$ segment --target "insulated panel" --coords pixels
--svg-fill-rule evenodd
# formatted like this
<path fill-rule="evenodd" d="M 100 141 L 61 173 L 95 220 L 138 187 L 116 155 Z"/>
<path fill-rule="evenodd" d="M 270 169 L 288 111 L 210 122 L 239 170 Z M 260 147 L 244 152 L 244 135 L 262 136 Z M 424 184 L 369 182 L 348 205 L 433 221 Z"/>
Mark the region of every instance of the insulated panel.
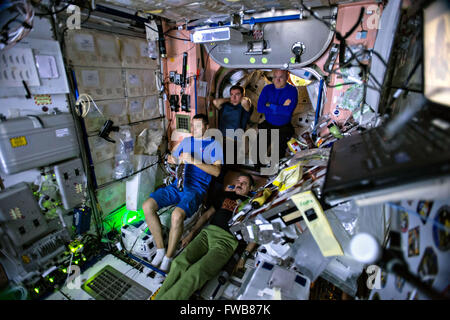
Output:
<path fill-rule="evenodd" d="M 144 95 L 148 95 L 157 94 L 158 88 L 157 90 L 156 75 L 157 70 L 143 70 L 143 75 L 144 91 Z"/>
<path fill-rule="evenodd" d="M 115 126 L 127 124 L 129 122 L 127 110 L 126 105 L 126 99 L 120 99 L 118 100 L 113 100 L 103 101 L 100 103 L 103 107 L 104 109 L 104 113 L 105 117 L 113 121 Z"/>
<path fill-rule="evenodd" d="M 99 61 L 93 33 L 87 30 L 69 30 L 65 39 L 65 44 L 67 49 L 66 54 L 69 64 L 83 66 L 99 66 Z"/>
<path fill-rule="evenodd" d="M 105 100 L 96 102 L 96 104 L 101 113 L 92 104 L 88 115 L 84 118 L 86 129 L 89 134 L 96 133 L 101 129 L 106 120 L 112 120 L 115 126 L 123 125 L 128 123 L 128 116 L 126 104 L 126 99 L 119 99 L 115 100 Z"/>
<path fill-rule="evenodd" d="M 90 110 L 84 119 L 85 126 L 88 133 L 92 133 L 97 132 L 102 128 L 102 126 L 106 120 L 106 119 L 103 115 L 105 114 L 103 109 L 104 109 L 103 105 L 99 102 L 95 104 L 97 104 L 98 109 L 91 105 L 91 109 Z"/>
<path fill-rule="evenodd" d="M 98 200 L 102 209 L 104 217 L 109 214 L 116 209 L 125 204 L 126 200 L 126 183 L 123 182 L 113 183 L 112 185 L 98 190 L 97 195 Z"/>
<path fill-rule="evenodd" d="M 141 154 L 150 155 L 155 154 L 160 146 L 164 132 L 161 121 L 145 121 L 141 123 L 137 124 L 131 126 L 132 131 L 136 138 L 135 154 Z"/>
<path fill-rule="evenodd" d="M 120 67 L 121 64 L 118 38 L 114 35 L 88 30 L 83 29 L 79 30 L 69 30 L 65 39 L 65 43 L 67 48 L 67 57 L 70 64 L 78 66 L 114 67 Z"/>
<path fill-rule="evenodd" d="M 94 100 L 115 99 L 124 98 L 125 92 L 122 81 L 122 71 L 118 69 L 96 68 L 76 67 L 75 70 L 76 80 L 79 94 L 85 93 L 91 96 Z"/>
<path fill-rule="evenodd" d="M 105 160 L 114 158 L 115 152 L 115 144 L 107 141 L 97 136 L 93 136 L 88 138 L 92 160 L 95 163 L 101 162 Z M 114 135 L 112 134 L 109 136 L 115 141 Z"/>
<path fill-rule="evenodd" d="M 152 119 L 162 116 L 160 114 L 158 96 L 154 95 L 155 96 L 149 96 L 144 98 L 143 113 L 143 120 Z"/>
<path fill-rule="evenodd" d="M 127 101 L 127 106 L 130 122 L 135 122 L 142 121 L 143 119 L 143 109 L 144 101 L 145 97 L 137 97 L 135 98 L 128 98 Z"/>
<path fill-rule="evenodd" d="M 126 37 L 120 36 L 122 66 L 128 68 L 139 68 L 154 69 L 158 69 L 158 64 L 157 60 L 149 59 L 148 52 L 148 44 L 146 40 L 142 39 Z"/>
<path fill-rule="evenodd" d="M 126 69 L 125 72 L 125 76 L 126 92 L 128 97 L 134 97 L 143 96 L 144 94 L 145 89 L 144 84 L 144 74 L 143 70 L 137 69 Z"/>
<path fill-rule="evenodd" d="M 115 160 L 113 159 L 109 159 L 95 164 L 95 174 L 97 185 L 101 185 L 105 184 L 114 180 L 114 172 Z"/>

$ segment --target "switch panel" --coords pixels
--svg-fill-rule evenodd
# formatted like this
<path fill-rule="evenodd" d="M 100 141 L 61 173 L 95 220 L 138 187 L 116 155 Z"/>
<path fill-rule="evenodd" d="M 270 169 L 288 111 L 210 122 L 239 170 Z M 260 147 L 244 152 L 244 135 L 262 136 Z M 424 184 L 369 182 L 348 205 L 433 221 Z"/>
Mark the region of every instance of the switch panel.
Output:
<path fill-rule="evenodd" d="M 12 244 L 19 247 L 32 241 L 45 234 L 48 230 L 48 226 L 44 216 L 42 214 L 29 186 L 26 183 L 22 182 L 0 192 L 0 224 L 11 240 Z"/>
<path fill-rule="evenodd" d="M 174 112 L 178 112 L 179 110 L 179 96 L 177 95 L 170 95 L 169 101 L 171 110 Z"/>
<path fill-rule="evenodd" d="M 181 97 L 181 110 L 186 112 L 190 112 L 190 96 L 185 94 L 184 93 Z"/>
<path fill-rule="evenodd" d="M 77 158 L 54 166 L 54 171 L 59 188 L 63 204 L 65 209 L 71 209 L 78 205 L 82 202 L 84 194 L 84 183 L 85 179 L 84 172 L 82 164 L 81 159 Z"/>

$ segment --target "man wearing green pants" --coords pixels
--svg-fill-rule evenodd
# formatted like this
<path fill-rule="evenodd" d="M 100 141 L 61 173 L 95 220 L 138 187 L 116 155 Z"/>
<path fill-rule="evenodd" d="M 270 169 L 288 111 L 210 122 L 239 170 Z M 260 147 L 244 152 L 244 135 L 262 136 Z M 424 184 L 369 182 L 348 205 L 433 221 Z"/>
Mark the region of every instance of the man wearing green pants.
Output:
<path fill-rule="evenodd" d="M 201 288 L 204 284 L 218 274 L 228 261 L 238 246 L 238 242 L 229 230 L 228 223 L 240 202 L 248 199 L 247 195 L 253 185 L 253 178 L 249 175 L 243 174 L 237 178 L 234 189 L 229 188 L 219 197 L 213 207 L 209 208 L 199 219 L 191 232 L 182 241 L 182 245 L 186 246 L 180 255 L 173 260 L 171 269 L 159 291 L 154 300 L 187 300 L 196 290 Z M 250 242 L 244 252 L 243 259 L 253 250 L 256 244 Z M 196 233 L 212 216 L 210 224 L 206 227 L 194 238 Z M 241 260 L 238 265 L 243 266 Z"/>

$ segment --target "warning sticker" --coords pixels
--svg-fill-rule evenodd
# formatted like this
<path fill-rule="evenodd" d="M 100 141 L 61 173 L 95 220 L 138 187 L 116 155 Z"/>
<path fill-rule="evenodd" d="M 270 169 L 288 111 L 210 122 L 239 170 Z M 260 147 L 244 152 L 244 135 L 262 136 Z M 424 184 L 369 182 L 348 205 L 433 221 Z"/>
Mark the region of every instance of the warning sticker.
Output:
<path fill-rule="evenodd" d="M 25 137 L 26 136 L 19 136 L 21 137 L 16 137 L 10 138 L 10 142 L 12 147 L 14 148 L 23 146 L 27 145 L 27 141 Z"/>
<path fill-rule="evenodd" d="M 50 95 L 46 95 L 45 94 L 41 95 L 35 95 L 34 97 L 34 101 L 36 105 L 50 105 L 52 104 L 52 100 Z"/>

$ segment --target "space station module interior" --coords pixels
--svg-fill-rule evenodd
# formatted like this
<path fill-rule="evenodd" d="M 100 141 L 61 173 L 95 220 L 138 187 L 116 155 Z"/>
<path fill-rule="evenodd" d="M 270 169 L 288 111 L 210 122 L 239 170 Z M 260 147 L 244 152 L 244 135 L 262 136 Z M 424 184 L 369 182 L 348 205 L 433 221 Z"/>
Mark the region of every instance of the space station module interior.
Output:
<path fill-rule="evenodd" d="M 229 101 L 232 86 L 241 86 L 250 105 L 247 122 L 235 140 L 238 162 L 224 160 L 221 183 L 212 178 L 208 191 L 193 215 L 184 220 L 181 238 L 186 237 L 219 193 L 232 189 L 240 174 L 250 174 L 255 183 L 245 203 L 236 207 L 227 227 L 239 244 L 224 267 L 191 295 L 190 300 L 432 300 L 449 298 L 450 272 L 450 6 L 447 1 L 375 0 L 234 1 L 152 0 L 5 0 L 0 8 L 0 300 L 154 300 L 169 274 L 151 263 L 158 250 L 142 207 L 151 193 L 184 179 L 182 165 L 172 164 L 168 157 L 182 140 L 193 135 L 192 117 L 206 114 L 210 129 L 218 128 L 222 114 L 213 101 Z M 277 70 L 286 70 L 287 85 L 296 89 L 298 101 L 280 131 L 290 127 L 289 136 L 278 144 L 272 134 L 272 153 L 261 141 L 261 126 L 276 114 L 262 113 L 258 102 L 265 87 L 275 84 Z M 158 209 L 164 245 L 168 243 L 176 204 Z M 179 241 L 174 260 L 185 250 Z M 252 252 L 243 250 L 249 242 L 257 245 Z"/>

